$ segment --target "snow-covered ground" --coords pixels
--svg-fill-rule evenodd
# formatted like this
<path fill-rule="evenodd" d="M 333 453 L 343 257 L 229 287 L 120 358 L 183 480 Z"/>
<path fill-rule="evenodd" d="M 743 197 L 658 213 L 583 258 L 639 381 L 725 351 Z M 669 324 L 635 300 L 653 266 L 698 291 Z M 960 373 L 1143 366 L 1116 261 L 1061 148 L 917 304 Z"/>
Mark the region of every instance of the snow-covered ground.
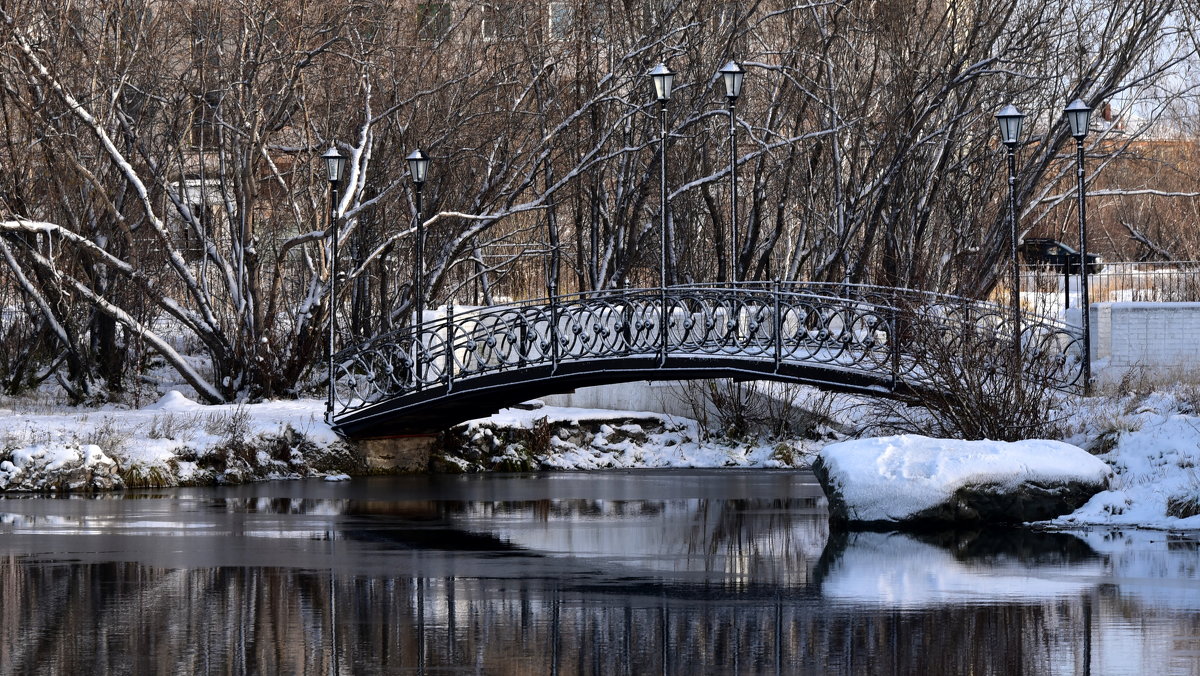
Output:
<path fill-rule="evenodd" d="M 1082 429 L 1068 441 L 1089 448 L 1114 469 L 1114 476 L 1109 490 L 1099 493 L 1077 511 L 1055 520 L 1053 525 L 1065 527 L 1092 525 L 1149 527 L 1161 529 L 1200 530 L 1200 387 L 1192 383 L 1142 396 L 1135 393 L 1097 401 L 1085 409 Z"/>
<path fill-rule="evenodd" d="M 271 478 L 326 476 L 337 480 L 354 469 L 346 447 L 323 421 L 324 402 L 317 400 L 274 401 L 251 405 L 204 406 L 172 391 L 155 403 L 140 409 L 82 409 L 21 406 L 11 402 L 0 413 L 0 491 L 120 486 L 122 481 L 88 481 L 89 476 L 120 475 L 126 485 L 231 482 Z M 1077 511 L 1045 525 L 1070 529 L 1093 526 L 1110 526 L 1200 530 L 1200 385 L 1180 385 L 1150 394 L 1137 394 L 1127 387 L 1112 395 L 1093 397 L 1069 414 L 1071 434 L 1064 441 L 1096 453 L 1114 472 L 1110 490 L 1102 492 Z M 467 439 L 493 436 L 501 428 L 528 432 L 550 420 L 563 423 L 536 460 L 540 467 L 567 470 L 649 467 L 805 467 L 827 442 L 812 440 L 741 442 L 705 438 L 695 421 L 654 414 L 546 407 L 531 410 L 509 409 L 489 418 L 466 423 L 463 434 Z M 497 441 L 486 447 L 492 461 L 503 460 L 514 448 Z M 572 425 L 585 431 L 573 437 Z"/>
<path fill-rule="evenodd" d="M 55 488 L 108 488 L 128 484 L 164 485 L 295 477 L 329 473 L 311 469 L 310 453 L 341 445 L 335 433 L 323 422 L 324 403 L 317 400 L 275 401 L 252 405 L 204 406 L 173 390 L 154 403 L 140 409 L 43 407 L 23 410 L 0 409 L 0 490 L 41 490 Z M 112 473 L 123 479 L 114 483 Z"/>

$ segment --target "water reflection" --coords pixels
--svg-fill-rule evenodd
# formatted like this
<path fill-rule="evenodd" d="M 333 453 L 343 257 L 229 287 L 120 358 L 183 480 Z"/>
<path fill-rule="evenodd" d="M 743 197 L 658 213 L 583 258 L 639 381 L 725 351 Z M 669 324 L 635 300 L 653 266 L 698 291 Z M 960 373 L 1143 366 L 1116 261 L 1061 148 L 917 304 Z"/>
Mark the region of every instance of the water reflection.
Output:
<path fill-rule="evenodd" d="M 905 609 L 931 607 L 953 604 L 1031 602 L 1078 596 L 1097 588 L 1108 567 L 1086 543 L 1073 535 L 1006 528 L 982 531 L 956 532 L 917 535 L 873 532 L 837 533 L 828 543 L 820 588 L 824 597 L 841 602 L 888 606 Z"/>
<path fill-rule="evenodd" d="M 692 471 L 451 479 L 437 478 L 259 485 L 218 491 L 178 490 L 96 499 L 0 499 L 0 673 L 59 672 L 179 673 L 278 672 L 291 673 L 880 673 L 1197 673 L 1200 595 L 1195 541 L 1161 534 L 1041 534 L 1018 531 L 916 537 L 875 533 L 829 537 L 819 489 L 808 474 Z"/>

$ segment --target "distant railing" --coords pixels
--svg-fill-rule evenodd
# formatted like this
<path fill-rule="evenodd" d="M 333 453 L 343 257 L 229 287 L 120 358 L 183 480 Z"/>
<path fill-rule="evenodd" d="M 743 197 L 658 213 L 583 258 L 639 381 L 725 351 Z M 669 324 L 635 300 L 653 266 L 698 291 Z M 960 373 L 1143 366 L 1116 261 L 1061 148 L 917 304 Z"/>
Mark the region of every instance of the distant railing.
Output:
<path fill-rule="evenodd" d="M 1200 302 L 1200 261 L 1174 261 L 1170 262 L 1105 262 L 1099 272 L 1089 274 L 1089 302 Z M 1022 290 L 1037 291 L 1048 294 L 1071 307 L 1080 305 L 1079 276 L 1073 268 L 1069 279 L 1060 268 L 1038 265 L 1023 267 Z"/>

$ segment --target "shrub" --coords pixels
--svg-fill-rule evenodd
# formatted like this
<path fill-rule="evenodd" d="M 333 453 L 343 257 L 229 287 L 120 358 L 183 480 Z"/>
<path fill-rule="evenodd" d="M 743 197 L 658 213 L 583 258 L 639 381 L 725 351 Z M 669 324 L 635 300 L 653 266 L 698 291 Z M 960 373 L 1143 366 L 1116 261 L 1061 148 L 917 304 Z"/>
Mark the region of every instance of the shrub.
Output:
<path fill-rule="evenodd" d="M 144 467 L 140 465 L 130 465 L 119 470 L 119 474 L 127 488 L 160 488 L 175 485 L 176 480 L 170 469 L 159 465 Z"/>
<path fill-rule="evenodd" d="M 732 439 L 762 435 L 772 439 L 791 438 L 817 438 L 821 427 L 830 424 L 834 395 L 801 385 L 772 381 L 739 381 L 721 379 L 686 381 L 675 391 L 705 432 L 719 434 Z"/>
<path fill-rule="evenodd" d="M 166 439 L 177 440 L 186 442 L 191 440 L 200 424 L 199 414 L 181 414 L 169 411 L 162 414 L 156 414 L 148 425 L 147 436 L 152 439 Z"/>
<path fill-rule="evenodd" d="M 129 432 L 118 428 L 113 417 L 105 417 L 102 422 L 78 438 L 80 444 L 89 444 L 98 446 L 108 455 L 120 454 L 129 443 L 131 436 Z"/>
<path fill-rule="evenodd" d="M 1099 455 L 1112 451 L 1118 443 L 1122 435 L 1138 431 L 1142 426 L 1142 421 L 1128 412 L 1114 411 L 1100 411 L 1090 425 L 1093 430 L 1094 441 L 1088 449 L 1091 453 Z"/>
<path fill-rule="evenodd" d="M 1032 337 L 1024 336 L 1019 354 L 1015 351 L 1009 323 L 971 320 L 971 312 L 968 308 L 961 313 L 967 319 L 956 326 L 937 319 L 910 322 L 905 338 L 913 355 L 909 379 L 922 385 L 918 390 L 899 394 L 897 402 L 881 403 L 883 426 L 902 432 L 912 432 L 938 437 L 1011 441 L 1030 438 L 1055 438 L 1059 436 L 1061 419 L 1057 414 L 1064 396 L 1055 386 L 1063 377 L 1063 345 L 1057 342 L 1061 336 Z"/>
<path fill-rule="evenodd" d="M 250 443 L 250 415 L 248 409 L 240 403 L 231 411 L 227 413 L 214 413 L 207 416 L 204 426 L 207 433 L 215 436 L 219 436 L 221 440 L 216 446 L 226 451 L 230 458 L 237 458 L 249 463 L 253 458 L 255 451 Z"/>
<path fill-rule="evenodd" d="M 1200 494 L 1191 494 L 1193 495 L 1173 496 L 1167 499 L 1166 512 L 1167 516 L 1176 517 L 1182 519 L 1200 515 Z"/>
<path fill-rule="evenodd" d="M 552 428 L 548 421 L 548 417 L 542 417 L 533 421 L 532 427 L 526 431 L 525 447 L 528 449 L 529 454 L 535 457 L 544 457 L 548 455 L 551 449 Z"/>

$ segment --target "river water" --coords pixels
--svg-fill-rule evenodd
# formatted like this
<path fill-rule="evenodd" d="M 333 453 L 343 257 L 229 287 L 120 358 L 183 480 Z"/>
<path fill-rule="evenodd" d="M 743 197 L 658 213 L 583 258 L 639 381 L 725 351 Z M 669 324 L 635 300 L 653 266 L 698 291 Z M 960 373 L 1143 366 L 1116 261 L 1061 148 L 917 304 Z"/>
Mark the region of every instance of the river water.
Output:
<path fill-rule="evenodd" d="M 1018 530 L 912 536 L 886 533 L 830 534 L 820 489 L 809 472 L 673 469 L 658 471 L 370 478 L 341 482 L 278 482 L 214 489 L 176 489 L 66 498 L 0 497 L 0 673 L 579 674 L 847 673 L 864 674 L 1200 674 L 1200 544 L 1194 539 L 1158 532 L 1040 533 Z"/>

